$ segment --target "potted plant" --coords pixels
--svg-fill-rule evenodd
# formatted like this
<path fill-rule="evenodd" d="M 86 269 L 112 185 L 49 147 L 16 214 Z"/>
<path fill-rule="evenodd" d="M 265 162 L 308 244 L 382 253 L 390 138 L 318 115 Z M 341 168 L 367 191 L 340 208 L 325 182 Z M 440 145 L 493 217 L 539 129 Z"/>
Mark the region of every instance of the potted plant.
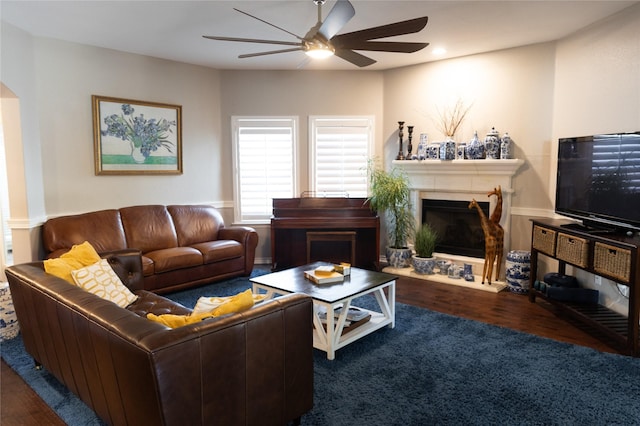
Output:
<path fill-rule="evenodd" d="M 432 228 L 429 224 L 424 223 L 416 229 L 414 240 L 414 249 L 416 253 L 412 258 L 414 269 L 417 274 L 432 274 L 435 267 L 436 258 L 433 255 L 438 238 L 437 231 Z"/>
<path fill-rule="evenodd" d="M 407 245 L 407 241 L 413 234 L 415 223 L 411 208 L 409 182 L 407 177 L 401 170 L 395 169 L 388 171 L 376 166 L 370 160 L 369 169 L 370 195 L 368 199 L 371 208 L 378 212 L 383 212 L 388 236 L 386 255 L 389 266 L 399 268 L 410 266 L 412 251 Z"/>

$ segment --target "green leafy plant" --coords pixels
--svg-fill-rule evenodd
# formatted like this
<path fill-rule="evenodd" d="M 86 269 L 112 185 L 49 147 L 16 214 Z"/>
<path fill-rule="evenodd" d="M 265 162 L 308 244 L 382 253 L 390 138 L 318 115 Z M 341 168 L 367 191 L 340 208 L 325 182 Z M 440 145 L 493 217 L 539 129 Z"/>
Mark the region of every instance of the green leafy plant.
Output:
<path fill-rule="evenodd" d="M 428 224 L 424 223 L 416 229 L 414 240 L 414 248 L 418 257 L 425 258 L 432 258 L 438 239 L 438 232 Z"/>
<path fill-rule="evenodd" d="M 393 248 L 406 248 L 407 240 L 412 236 L 415 229 L 415 221 L 411 210 L 409 181 L 406 175 L 398 169 L 393 169 L 388 172 L 370 160 L 369 167 L 370 196 L 368 200 L 372 209 L 384 213 L 387 227 L 389 246 Z"/>

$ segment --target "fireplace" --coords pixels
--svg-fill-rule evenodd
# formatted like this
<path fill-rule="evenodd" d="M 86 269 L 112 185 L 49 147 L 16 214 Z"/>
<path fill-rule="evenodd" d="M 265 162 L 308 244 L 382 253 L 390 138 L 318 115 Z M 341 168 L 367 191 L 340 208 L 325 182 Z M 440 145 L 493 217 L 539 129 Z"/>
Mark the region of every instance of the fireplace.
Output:
<path fill-rule="evenodd" d="M 484 234 L 477 211 L 468 208 L 470 201 L 458 201 L 444 200 L 422 199 L 422 222 L 431 225 L 438 233 L 439 237 L 435 252 L 478 258 L 485 258 Z M 482 202 L 477 203 L 487 216 L 489 216 L 489 202 Z"/>
<path fill-rule="evenodd" d="M 487 197 L 488 192 L 501 185 L 503 196 L 503 209 L 500 223 L 505 231 L 504 242 L 505 255 L 509 249 L 510 237 L 511 199 L 513 192 L 512 179 L 524 161 L 519 159 L 495 160 L 424 160 L 420 161 L 408 160 L 394 160 L 391 164 L 406 173 L 410 181 L 411 197 L 416 224 L 424 222 L 426 217 L 432 215 L 425 206 L 435 202 L 435 219 L 428 218 L 427 222 L 433 221 L 436 227 L 443 227 L 439 231 L 444 237 L 453 239 L 459 236 L 472 239 L 476 247 L 471 254 L 454 254 L 453 250 L 467 250 L 472 244 L 467 247 L 440 247 L 436 249 L 436 255 L 448 259 L 473 263 L 481 268 L 484 260 L 484 237 L 477 211 L 468 209 L 469 201 L 475 198 L 487 216 L 495 210 L 497 197 Z M 443 201 L 457 213 L 438 212 L 439 204 Z M 447 246 L 461 244 L 447 244 Z"/>

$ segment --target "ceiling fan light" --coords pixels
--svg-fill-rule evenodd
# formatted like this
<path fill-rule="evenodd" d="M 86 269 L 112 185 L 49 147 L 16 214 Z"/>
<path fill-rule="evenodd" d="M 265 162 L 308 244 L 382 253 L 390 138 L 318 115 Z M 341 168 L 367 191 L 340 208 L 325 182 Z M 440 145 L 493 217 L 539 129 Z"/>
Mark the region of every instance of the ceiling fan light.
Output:
<path fill-rule="evenodd" d="M 325 59 L 329 57 L 334 55 L 334 52 L 332 50 L 325 48 L 314 48 L 316 49 L 311 49 L 304 52 L 309 56 L 314 59 Z"/>
<path fill-rule="evenodd" d="M 305 44 L 304 49 L 305 54 L 314 59 L 324 59 L 334 55 L 334 48 L 330 45 L 322 42 L 316 41 L 310 41 Z"/>

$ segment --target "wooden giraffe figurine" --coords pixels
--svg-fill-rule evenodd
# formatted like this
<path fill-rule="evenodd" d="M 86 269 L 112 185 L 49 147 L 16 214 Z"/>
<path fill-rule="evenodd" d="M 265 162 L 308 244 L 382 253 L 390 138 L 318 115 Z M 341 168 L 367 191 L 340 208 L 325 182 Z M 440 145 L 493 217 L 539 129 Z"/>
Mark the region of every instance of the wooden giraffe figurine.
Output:
<path fill-rule="evenodd" d="M 495 279 L 497 282 L 499 279 L 504 252 L 504 230 L 500 224 L 502 212 L 503 197 L 502 196 L 501 186 L 499 186 L 487 194 L 488 198 L 495 194 L 497 196 L 496 205 L 489 219 L 490 224 L 494 229 L 496 240 L 496 257 L 497 261 Z"/>
<path fill-rule="evenodd" d="M 482 285 L 485 281 L 485 278 L 491 286 L 491 277 L 493 270 L 493 265 L 496 258 L 496 247 L 497 245 L 495 233 L 495 228 L 491 226 L 490 222 L 474 198 L 469 205 L 469 209 L 475 208 L 480 216 L 481 224 L 485 238 L 485 256 L 482 277 Z"/>
<path fill-rule="evenodd" d="M 501 186 L 499 186 L 488 193 L 487 196 L 490 197 L 493 195 L 497 196 L 496 206 L 495 206 L 494 210 L 489 219 L 492 223 L 497 224 L 501 221 L 503 199 L 502 195 Z"/>

